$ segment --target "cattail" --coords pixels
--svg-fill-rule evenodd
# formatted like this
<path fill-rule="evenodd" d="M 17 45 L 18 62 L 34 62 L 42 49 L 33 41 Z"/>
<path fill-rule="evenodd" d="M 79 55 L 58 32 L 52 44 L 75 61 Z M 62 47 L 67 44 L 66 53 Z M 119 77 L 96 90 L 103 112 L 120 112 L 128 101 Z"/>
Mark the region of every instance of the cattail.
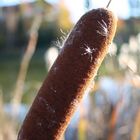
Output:
<path fill-rule="evenodd" d="M 18 140 L 59 140 L 64 132 L 77 106 L 81 100 L 85 91 L 93 81 L 99 67 L 103 59 L 108 51 L 108 47 L 111 43 L 115 33 L 116 29 L 117 20 L 113 13 L 106 9 L 101 8 L 99 9 L 90 11 L 81 17 L 81 18 L 75 26 L 67 38 L 61 51 L 55 62 L 49 71 L 48 75 L 39 91 L 39 92 L 34 101 L 25 119 L 21 128 L 18 136 Z"/>

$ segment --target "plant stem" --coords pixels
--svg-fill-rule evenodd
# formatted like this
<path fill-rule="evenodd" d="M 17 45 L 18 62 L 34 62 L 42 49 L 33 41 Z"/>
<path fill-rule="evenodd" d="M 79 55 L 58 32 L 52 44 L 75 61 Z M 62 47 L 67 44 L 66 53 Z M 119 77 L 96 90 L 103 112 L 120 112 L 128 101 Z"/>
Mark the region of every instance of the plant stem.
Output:
<path fill-rule="evenodd" d="M 34 20 L 30 30 L 29 41 L 25 52 L 22 59 L 19 72 L 18 77 L 16 82 L 16 86 L 15 88 L 13 97 L 11 101 L 12 105 L 12 114 L 14 118 L 17 114 L 19 110 L 19 106 L 21 102 L 24 91 L 22 90 L 24 90 L 25 80 L 29 64 L 33 55 L 35 51 L 38 37 L 38 31 L 42 21 L 42 17 L 41 15 L 37 15 Z"/>
<path fill-rule="evenodd" d="M 112 0 L 109 0 L 108 4 L 107 4 L 106 8 L 108 8 Z"/>

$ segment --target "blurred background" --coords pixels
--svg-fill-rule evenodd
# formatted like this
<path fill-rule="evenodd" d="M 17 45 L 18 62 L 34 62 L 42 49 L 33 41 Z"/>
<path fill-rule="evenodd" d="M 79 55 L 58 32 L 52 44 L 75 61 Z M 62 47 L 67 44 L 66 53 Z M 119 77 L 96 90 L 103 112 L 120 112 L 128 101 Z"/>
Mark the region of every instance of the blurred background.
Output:
<path fill-rule="evenodd" d="M 62 47 L 64 41 L 68 33 L 83 14 L 93 8 L 106 7 L 108 0 L 0 0 L 0 140 L 16 140 L 18 131 L 30 106 L 50 68 Z M 105 59 L 100 68 L 90 91 L 87 91 L 83 100 L 73 117 L 71 122 L 66 131 L 63 139 L 68 140 L 140 140 L 140 60 L 140 0 L 113 0 L 108 8 L 115 12 L 119 19 L 118 23 L 117 32 L 113 42 Z"/>

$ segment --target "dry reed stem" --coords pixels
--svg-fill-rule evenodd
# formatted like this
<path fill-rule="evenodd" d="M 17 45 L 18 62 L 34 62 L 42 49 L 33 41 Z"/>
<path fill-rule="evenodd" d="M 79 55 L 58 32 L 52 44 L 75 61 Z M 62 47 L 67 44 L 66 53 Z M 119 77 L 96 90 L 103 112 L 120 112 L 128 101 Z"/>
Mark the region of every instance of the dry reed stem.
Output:
<path fill-rule="evenodd" d="M 138 140 L 140 136 L 140 108 L 139 108 L 137 113 L 136 116 L 134 123 L 134 129 L 132 131 L 131 140 Z"/>
<path fill-rule="evenodd" d="M 119 114 L 119 109 L 120 109 L 123 102 L 123 99 L 119 100 L 119 101 L 114 108 L 112 114 L 111 113 L 111 118 L 109 124 L 109 135 L 108 140 L 114 140 L 115 138 L 115 129 L 117 122 Z"/>
<path fill-rule="evenodd" d="M 21 62 L 19 73 L 17 79 L 15 89 L 13 93 L 14 93 L 11 103 L 12 103 L 12 114 L 15 115 L 18 113 L 20 103 L 21 103 L 22 98 L 24 90 L 24 85 L 27 72 L 30 61 L 35 51 L 38 37 L 38 31 L 40 27 L 42 19 L 42 16 L 41 15 L 37 15 L 35 18 L 31 27 L 29 38 L 29 42 L 28 43 L 27 48 L 23 56 L 23 58 Z"/>
<path fill-rule="evenodd" d="M 2 97 L 3 93 L 2 95 L 2 90 L 0 88 L 0 115 L 2 118 L 3 112 L 3 95 Z"/>
<path fill-rule="evenodd" d="M 4 104 L 3 95 L 2 97 L 3 93 L 1 89 L 0 91 L 0 140 L 15 140 L 16 138 L 16 130 L 15 123 L 11 122 L 7 116 L 4 109 Z"/>
<path fill-rule="evenodd" d="M 81 140 L 86 140 L 86 136 L 87 126 L 88 123 L 86 119 L 84 118 L 80 118 L 80 120 L 78 126 L 78 139 Z"/>
<path fill-rule="evenodd" d="M 107 4 L 106 8 L 108 8 L 112 0 L 109 0 L 108 4 Z"/>

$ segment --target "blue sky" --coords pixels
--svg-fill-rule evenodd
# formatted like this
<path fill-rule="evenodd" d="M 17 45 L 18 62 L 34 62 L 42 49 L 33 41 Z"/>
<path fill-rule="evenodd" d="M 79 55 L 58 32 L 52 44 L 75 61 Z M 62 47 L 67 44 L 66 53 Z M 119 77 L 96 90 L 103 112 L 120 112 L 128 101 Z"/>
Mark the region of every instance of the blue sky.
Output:
<path fill-rule="evenodd" d="M 32 2 L 36 0 L 0 0 L 0 7 L 7 6 L 12 6 L 17 5 L 23 2 Z"/>
<path fill-rule="evenodd" d="M 63 1 L 69 10 L 70 12 L 72 21 L 75 22 L 79 19 L 82 14 L 86 12 L 84 5 L 84 0 L 63 0 Z M 118 17 L 123 18 L 128 18 L 129 16 L 129 12 L 130 14 L 129 9 L 128 0 L 112 0 L 112 1 L 109 8 L 110 9 L 115 12 L 118 16 Z M 0 0 L 0 6 L 9 6 L 20 4 L 22 2 L 32 2 L 36 0 Z M 91 10 L 93 8 L 106 7 L 107 4 L 109 0 L 91 0 L 91 8 L 90 6 Z M 44 0 L 52 4 L 57 4 L 58 1 L 59 3 L 59 0 Z"/>
<path fill-rule="evenodd" d="M 128 0 L 112 0 L 112 1 L 109 8 L 110 9 L 116 13 L 120 18 L 124 18 L 125 19 L 129 17 L 129 12 L 130 14 Z M 85 11 L 84 4 L 84 0 L 63 0 L 66 4 L 68 8 L 71 13 L 73 21 L 76 21 Z M 107 4 L 109 0 L 91 0 L 91 8 L 90 6 L 91 10 L 93 8 L 106 7 Z M 47 1 L 53 4 L 54 3 L 56 3 L 60 0 L 45 0 Z"/>
<path fill-rule="evenodd" d="M 115 12 L 118 17 L 123 18 L 125 19 L 129 17 L 129 8 L 128 1 L 126 0 L 112 0 L 111 5 L 110 3 L 109 9 Z M 84 4 L 80 4 L 85 2 L 83 1 L 85 0 L 65 0 L 65 2 L 67 6 L 71 13 L 72 17 L 72 18 L 74 22 L 78 20 L 76 19 L 80 19 L 79 18 L 85 11 Z M 102 7 L 106 7 L 106 6 L 108 2 L 108 0 L 91 0 L 91 5 L 90 9 Z"/>

